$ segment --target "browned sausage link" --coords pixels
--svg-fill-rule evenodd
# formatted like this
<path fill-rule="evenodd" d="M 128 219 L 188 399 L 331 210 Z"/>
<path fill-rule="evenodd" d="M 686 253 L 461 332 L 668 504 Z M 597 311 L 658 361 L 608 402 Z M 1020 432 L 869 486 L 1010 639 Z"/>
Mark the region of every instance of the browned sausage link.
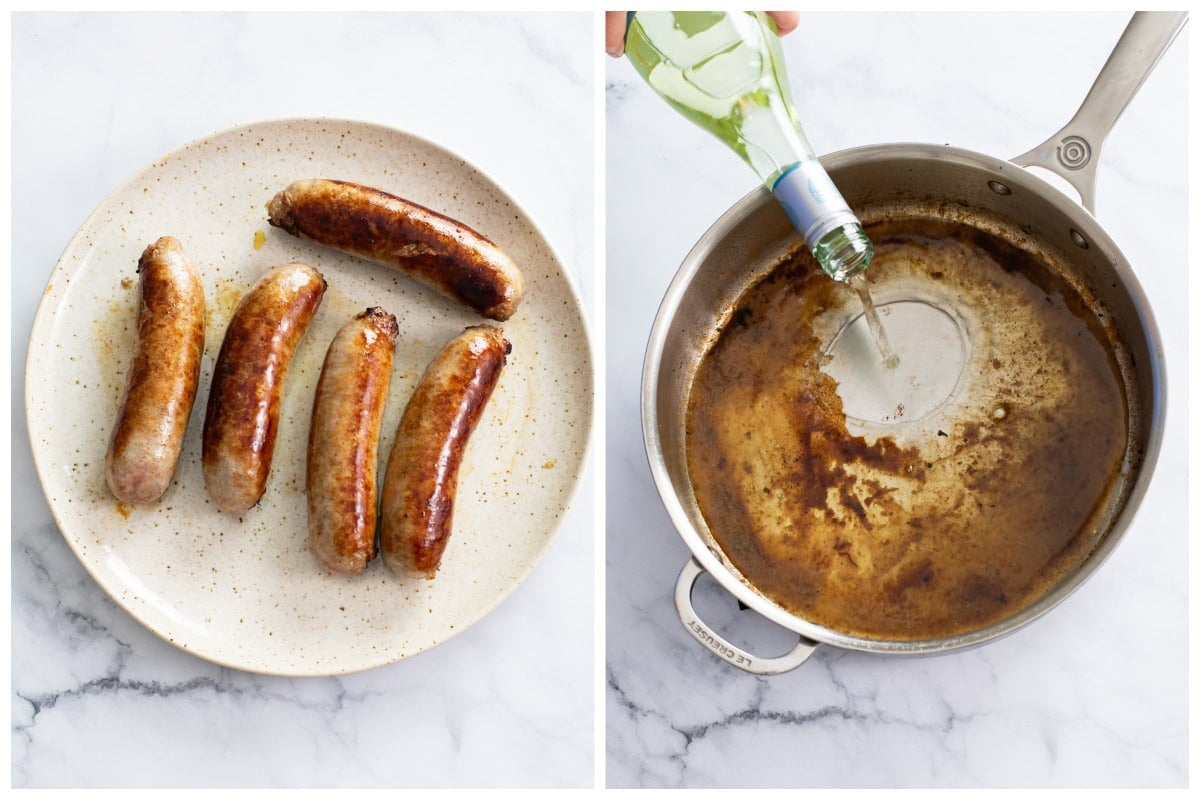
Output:
<path fill-rule="evenodd" d="M 499 328 L 476 325 L 449 342 L 428 366 L 402 416 L 385 475 L 382 506 L 381 549 L 385 561 L 396 574 L 419 574 L 433 579 L 451 532 L 453 509 L 463 451 L 493 390 L 511 347 Z"/>
<path fill-rule="evenodd" d="M 339 574 L 359 574 L 374 556 L 377 513 L 377 470 L 380 427 L 390 382 L 395 342 L 399 330 L 395 316 L 379 308 L 369 308 L 342 327 L 328 348 L 315 394 L 308 446 L 307 469 L 307 496 L 310 548 L 324 568 Z"/>
<path fill-rule="evenodd" d="M 490 319 L 507 320 L 514 312 L 524 293 L 523 276 L 509 257 L 491 241 L 465 225 L 419 205 L 370 187 L 341 181 L 316 179 L 297 181 L 275 195 L 268 205 L 270 223 L 292 234 L 395 268 Z"/>
<path fill-rule="evenodd" d="M 138 264 L 140 279 L 140 300 L 137 347 L 106 455 L 106 478 L 113 495 L 123 502 L 133 504 L 152 502 L 167 490 L 176 467 L 198 385 L 204 342 L 205 302 L 202 281 L 178 241 L 166 235 L 144 249 Z"/>
<path fill-rule="evenodd" d="M 206 488 L 216 507 L 223 511 L 240 514 L 254 506 L 264 493 L 274 450 L 282 392 L 291 357 L 321 301 L 326 285 L 323 275 L 305 264 L 292 263 L 274 268 L 262 277 L 238 303 L 224 337 L 214 372 L 205 419 L 202 456 Z"/>

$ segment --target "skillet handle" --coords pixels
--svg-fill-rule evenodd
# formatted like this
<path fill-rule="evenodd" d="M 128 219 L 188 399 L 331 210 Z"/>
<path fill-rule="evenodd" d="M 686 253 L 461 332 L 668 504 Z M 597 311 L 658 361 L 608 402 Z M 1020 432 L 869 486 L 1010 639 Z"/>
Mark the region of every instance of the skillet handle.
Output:
<path fill-rule="evenodd" d="M 1135 12 L 1076 114 L 1063 128 L 1043 143 L 1011 161 L 1021 167 L 1037 166 L 1050 170 L 1071 184 L 1078 192 L 1084 207 L 1094 215 L 1096 167 L 1102 145 L 1118 118 L 1187 21 L 1187 12 Z"/>
<path fill-rule="evenodd" d="M 762 658 L 752 655 L 728 642 L 702 622 L 696 613 L 691 601 L 691 594 L 697 580 L 705 570 L 693 557 L 683 567 L 678 578 L 675 591 L 675 605 L 681 621 L 690 634 L 699 642 L 732 665 L 751 673 L 759 675 L 773 675 L 789 671 L 801 665 L 815 650 L 817 643 L 801 637 L 798 643 L 790 652 L 778 657 Z"/>

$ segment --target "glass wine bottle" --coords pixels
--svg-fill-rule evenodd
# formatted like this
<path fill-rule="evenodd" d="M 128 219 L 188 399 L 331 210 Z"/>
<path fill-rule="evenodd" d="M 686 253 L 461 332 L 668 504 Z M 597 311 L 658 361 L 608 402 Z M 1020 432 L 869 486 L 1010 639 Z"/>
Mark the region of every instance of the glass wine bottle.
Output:
<path fill-rule="evenodd" d="M 718 137 L 748 163 L 783 206 L 823 270 L 834 279 L 848 282 L 866 269 L 874 250 L 860 223 L 812 151 L 793 109 L 782 52 L 772 19 L 762 12 L 722 11 L 632 11 L 626 33 L 626 54 L 638 72 L 659 95 L 686 117 Z"/>

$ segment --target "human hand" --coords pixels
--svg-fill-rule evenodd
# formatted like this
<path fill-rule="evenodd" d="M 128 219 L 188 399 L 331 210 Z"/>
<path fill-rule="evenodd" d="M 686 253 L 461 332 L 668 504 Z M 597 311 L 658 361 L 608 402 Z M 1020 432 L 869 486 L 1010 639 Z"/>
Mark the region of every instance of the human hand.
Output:
<path fill-rule="evenodd" d="M 605 46 L 607 54 L 615 58 L 622 56 L 624 52 L 624 40 L 627 21 L 627 11 L 606 11 L 605 16 Z M 799 13 L 792 11 L 767 11 L 766 14 L 774 20 L 777 28 L 778 35 L 783 36 L 792 31 L 798 26 Z"/>

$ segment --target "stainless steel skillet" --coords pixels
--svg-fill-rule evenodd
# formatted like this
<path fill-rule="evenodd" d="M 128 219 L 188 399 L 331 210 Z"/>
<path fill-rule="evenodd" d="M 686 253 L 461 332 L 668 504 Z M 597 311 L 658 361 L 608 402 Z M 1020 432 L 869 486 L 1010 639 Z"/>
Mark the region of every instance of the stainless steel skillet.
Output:
<path fill-rule="evenodd" d="M 845 197 L 855 209 L 917 206 L 938 208 L 954 219 L 1000 220 L 1012 235 L 1050 253 L 1070 281 L 1085 288 L 1110 318 L 1130 356 L 1133 374 L 1126 388 L 1139 409 L 1139 423 L 1129 447 L 1133 454 L 1095 547 L 1084 561 L 1038 601 L 995 624 L 957 636 L 913 641 L 866 638 L 823 627 L 786 610 L 745 581 L 715 541 L 697 504 L 688 474 L 684 436 L 688 397 L 697 366 L 736 300 L 795 240 L 789 221 L 764 189 L 747 195 L 721 217 L 693 248 L 667 291 L 651 333 L 643 375 L 643 430 L 651 471 L 668 512 L 693 556 L 679 575 L 674 598 L 681 620 L 696 639 L 729 662 L 755 674 L 772 674 L 798 667 L 819 643 L 870 652 L 901 654 L 943 652 L 978 645 L 1016 630 L 1049 610 L 1082 584 L 1114 549 L 1130 522 L 1151 476 L 1161 440 L 1165 411 L 1165 377 L 1161 343 L 1150 308 L 1127 260 L 1093 215 L 1095 168 L 1101 146 L 1116 120 L 1187 19 L 1184 13 L 1137 13 L 1132 20 L 1075 117 L 1045 143 L 1010 161 L 956 148 L 915 144 L 880 145 L 838 152 L 822 160 Z M 776 658 L 760 658 L 729 643 L 700 620 L 691 604 L 691 590 L 701 572 L 707 572 L 744 604 L 802 637 L 792 652 Z M 1028 170 L 1028 166 L 1043 167 L 1061 176 L 1079 191 L 1083 208 Z"/>

